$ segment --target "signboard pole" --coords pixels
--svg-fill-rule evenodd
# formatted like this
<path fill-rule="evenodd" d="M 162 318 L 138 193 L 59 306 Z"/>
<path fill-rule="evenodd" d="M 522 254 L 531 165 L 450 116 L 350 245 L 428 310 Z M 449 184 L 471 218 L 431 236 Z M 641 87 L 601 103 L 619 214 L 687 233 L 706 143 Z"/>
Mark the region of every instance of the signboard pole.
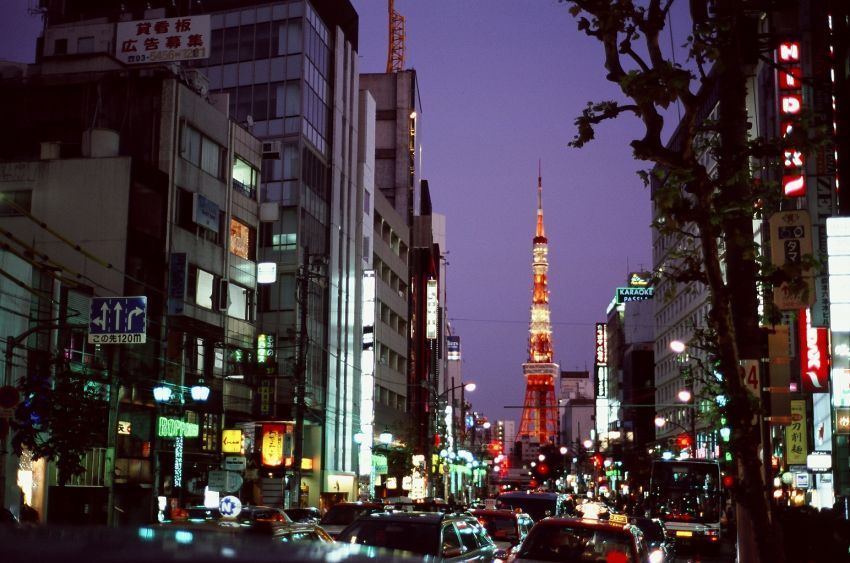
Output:
<path fill-rule="evenodd" d="M 107 488 L 107 526 L 111 527 L 116 526 L 115 491 L 114 482 L 118 423 L 118 401 L 119 387 L 117 373 L 117 368 L 120 362 L 116 361 L 119 351 L 112 345 L 106 345 L 105 349 L 106 355 L 106 367 L 109 380 L 108 389 L 108 398 L 109 404 L 108 411 L 107 444 L 104 462 L 104 484 Z"/>

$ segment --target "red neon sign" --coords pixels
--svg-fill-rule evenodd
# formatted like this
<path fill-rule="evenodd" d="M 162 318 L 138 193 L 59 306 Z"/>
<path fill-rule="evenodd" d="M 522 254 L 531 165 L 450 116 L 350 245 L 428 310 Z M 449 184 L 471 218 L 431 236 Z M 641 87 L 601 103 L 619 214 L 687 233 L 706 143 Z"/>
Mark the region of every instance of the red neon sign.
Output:
<path fill-rule="evenodd" d="M 828 383 L 829 373 L 828 339 L 827 328 L 811 327 L 811 310 L 807 308 L 801 310 L 799 316 L 799 325 L 801 360 L 801 376 L 803 392 L 824 393 L 829 391 Z"/>
<path fill-rule="evenodd" d="M 794 127 L 794 119 L 799 116 L 803 108 L 803 100 L 801 88 L 800 46 L 798 42 L 781 42 L 777 49 L 777 58 L 780 66 L 777 72 L 777 83 L 779 91 L 778 100 L 780 119 L 780 131 L 783 138 L 788 139 Z M 783 173 L 782 181 L 783 193 L 786 197 L 802 197 L 806 195 L 806 177 L 804 171 L 805 158 L 802 152 L 793 147 L 789 147 L 784 150 Z"/>

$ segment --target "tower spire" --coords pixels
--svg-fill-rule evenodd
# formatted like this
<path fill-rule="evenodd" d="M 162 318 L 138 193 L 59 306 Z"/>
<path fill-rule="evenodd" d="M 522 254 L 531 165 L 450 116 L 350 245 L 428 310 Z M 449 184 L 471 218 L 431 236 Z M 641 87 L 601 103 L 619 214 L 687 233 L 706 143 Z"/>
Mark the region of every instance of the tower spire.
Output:
<path fill-rule="evenodd" d="M 540 159 L 538 165 L 538 201 L 537 220 L 536 237 L 545 237 L 545 233 L 543 219 L 542 196 L 542 174 L 541 169 L 542 167 Z"/>
<path fill-rule="evenodd" d="M 523 364 L 523 372 L 526 379 L 526 392 L 518 439 L 540 444 L 554 443 L 557 439 L 557 405 L 554 386 L 555 377 L 559 375 L 560 368 L 553 361 L 552 332 L 550 318 L 548 280 L 548 241 L 545 235 L 542 204 L 542 175 L 540 161 L 538 165 L 537 208 L 537 222 L 533 245 L 533 287 L 528 349 L 528 361 Z M 524 455 L 527 450 L 523 448 Z"/>

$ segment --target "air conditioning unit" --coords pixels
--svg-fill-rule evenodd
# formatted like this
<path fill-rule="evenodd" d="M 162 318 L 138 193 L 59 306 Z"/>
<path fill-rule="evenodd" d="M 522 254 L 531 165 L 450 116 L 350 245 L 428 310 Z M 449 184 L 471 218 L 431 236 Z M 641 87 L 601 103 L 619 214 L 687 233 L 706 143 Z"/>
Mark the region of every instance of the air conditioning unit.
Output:
<path fill-rule="evenodd" d="M 281 141 L 264 141 L 262 144 L 262 157 L 265 159 L 280 159 L 281 155 Z"/>

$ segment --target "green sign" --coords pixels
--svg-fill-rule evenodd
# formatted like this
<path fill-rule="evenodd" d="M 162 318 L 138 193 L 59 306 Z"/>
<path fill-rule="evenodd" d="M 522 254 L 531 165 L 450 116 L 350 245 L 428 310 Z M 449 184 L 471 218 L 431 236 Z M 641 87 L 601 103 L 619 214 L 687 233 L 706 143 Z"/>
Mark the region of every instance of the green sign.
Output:
<path fill-rule="evenodd" d="M 181 420 L 163 417 L 158 417 L 157 430 L 158 437 L 177 437 L 179 436 L 192 438 L 199 436 L 199 424 L 186 422 Z"/>
<path fill-rule="evenodd" d="M 373 454 L 372 457 L 372 464 L 374 468 L 376 474 L 388 474 L 388 461 L 386 456 Z"/>
<path fill-rule="evenodd" d="M 647 300 L 652 298 L 654 293 L 654 287 L 621 287 L 616 289 L 616 303 L 620 304 L 625 302 Z"/>

